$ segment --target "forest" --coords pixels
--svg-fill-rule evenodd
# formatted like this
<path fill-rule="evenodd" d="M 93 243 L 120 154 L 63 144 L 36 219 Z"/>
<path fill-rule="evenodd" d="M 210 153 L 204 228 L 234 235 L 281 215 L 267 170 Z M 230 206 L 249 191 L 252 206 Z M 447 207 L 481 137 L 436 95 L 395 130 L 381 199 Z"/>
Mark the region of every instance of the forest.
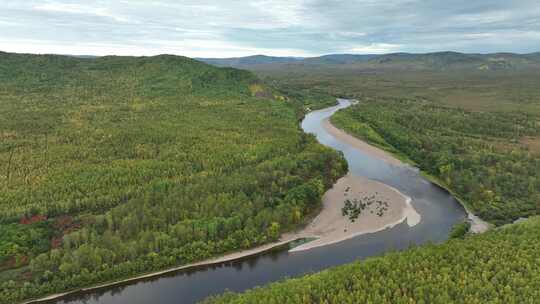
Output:
<path fill-rule="evenodd" d="M 454 239 L 439 245 L 434 244 L 412 248 L 404 252 L 396 252 L 333 268 L 321 272 L 279 282 L 253 289 L 242 294 L 227 293 L 221 296 L 207 299 L 204 303 L 208 304 L 229 303 L 355 303 L 442 303 L 537 303 L 540 296 L 540 247 L 538 236 L 540 229 L 540 218 L 535 217 L 526 221 L 492 230 L 484 234 L 466 237 L 465 239 Z"/>
<path fill-rule="evenodd" d="M 520 138 L 540 137 L 540 126 L 536 115 L 524 112 L 489 112 L 469 111 L 435 104 L 426 100 L 386 98 L 366 98 L 357 105 L 338 113 L 332 117 L 332 122 L 337 126 L 382 148 L 410 159 L 421 169 L 434 177 L 441 183 L 458 195 L 473 212 L 483 218 L 498 225 L 508 223 L 520 218 L 540 214 L 540 158 L 532 151 L 520 143 Z"/>
<path fill-rule="evenodd" d="M 303 224 L 320 208 L 320 196 L 347 171 L 346 163 L 341 155 L 316 143 L 314 138 L 301 132 L 298 123 L 305 108 L 300 98 L 290 97 L 260 82 L 252 73 L 229 68 L 217 68 L 179 56 L 77 58 L 62 56 L 0 53 L 0 211 L 0 303 L 10 303 L 180 265 L 236 250 L 252 247 L 278 239 L 281 233 Z M 322 98 L 310 107 L 321 107 L 330 101 Z"/>

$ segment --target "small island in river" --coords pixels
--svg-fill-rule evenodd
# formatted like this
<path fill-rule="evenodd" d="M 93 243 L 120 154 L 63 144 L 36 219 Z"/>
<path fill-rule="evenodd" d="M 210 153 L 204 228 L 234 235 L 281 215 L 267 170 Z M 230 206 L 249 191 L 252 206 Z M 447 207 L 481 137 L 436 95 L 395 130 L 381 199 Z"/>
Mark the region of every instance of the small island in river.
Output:
<path fill-rule="evenodd" d="M 359 235 L 378 232 L 395 226 L 406 220 L 410 227 L 417 225 L 421 219 L 420 215 L 411 204 L 411 199 L 394 188 L 382 183 L 363 177 L 355 176 L 350 173 L 336 182 L 333 188 L 326 192 L 323 198 L 323 207 L 321 213 L 302 231 L 294 234 L 295 237 L 314 238 L 311 242 L 305 243 L 290 250 L 292 252 L 306 250 L 317 247 L 328 245 L 349 239 Z M 324 128 L 329 134 L 363 152 L 376 157 L 394 166 L 407 166 L 405 164 L 388 153 L 344 132 L 331 124 L 328 118 L 323 121 Z M 290 238 L 290 235 L 285 235 L 284 239 Z"/>
<path fill-rule="evenodd" d="M 316 239 L 292 249 L 291 252 L 304 250 L 336 243 L 362 234 L 373 233 L 392 227 L 406 220 L 408 225 L 412 227 L 420 222 L 420 216 L 410 203 L 411 199 L 401 193 L 397 190 L 385 184 L 362 177 L 353 176 L 349 174 L 338 181 L 323 197 L 323 208 L 320 214 L 302 231 L 298 235 L 303 237 Z M 364 210 L 358 213 L 353 221 L 347 214 L 342 214 L 345 201 L 360 202 L 366 201 Z M 366 202 L 370 202 L 369 207 Z"/>

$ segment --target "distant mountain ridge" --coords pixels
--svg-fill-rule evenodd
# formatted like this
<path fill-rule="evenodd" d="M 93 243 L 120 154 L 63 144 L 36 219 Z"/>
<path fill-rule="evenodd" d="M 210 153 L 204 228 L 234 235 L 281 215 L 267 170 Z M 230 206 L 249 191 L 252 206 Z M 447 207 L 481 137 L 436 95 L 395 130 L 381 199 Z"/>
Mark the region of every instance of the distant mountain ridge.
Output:
<path fill-rule="evenodd" d="M 540 52 L 527 54 L 503 53 L 481 54 L 471 54 L 447 51 L 441 52 L 419 54 L 413 53 L 394 53 L 378 55 L 374 54 L 361 55 L 357 54 L 333 54 L 316 57 L 274 57 L 261 55 L 233 58 L 194 58 L 206 63 L 218 66 L 223 66 L 257 70 L 258 69 L 274 68 L 280 66 L 329 66 L 352 65 L 369 68 L 394 68 L 417 69 L 434 69 L 438 70 L 457 69 L 497 70 L 506 69 L 520 69 L 534 67 L 540 67 Z"/>
<path fill-rule="evenodd" d="M 254 65 L 277 64 L 344 64 L 353 62 L 364 61 L 377 57 L 379 55 L 366 55 L 344 54 L 332 54 L 316 57 L 281 57 L 261 55 L 256 55 L 243 57 L 221 58 L 193 58 L 195 59 L 212 65 L 221 66 L 236 67 Z"/>
<path fill-rule="evenodd" d="M 524 54 L 508 53 L 503 52 L 486 54 L 463 53 L 450 51 L 445 52 L 423 53 L 411 53 L 367 54 L 332 54 L 315 57 L 285 57 L 258 55 L 228 58 L 192 58 L 198 61 L 218 67 L 230 67 L 251 70 L 263 70 L 267 69 L 305 67 L 310 68 L 323 67 L 381 69 L 413 69 L 436 70 L 483 70 L 536 69 L 540 68 L 540 52 Z M 83 59 L 93 59 L 111 57 L 111 56 L 76 55 L 64 55 L 68 57 Z M 0 51 L 0 54 L 12 54 Z"/>
<path fill-rule="evenodd" d="M 261 55 L 254 55 L 252 56 L 241 57 L 225 58 L 224 59 L 218 58 L 194 58 L 194 59 L 210 64 L 218 66 L 228 66 L 230 67 L 248 65 L 269 64 L 273 64 L 277 63 L 281 64 L 288 63 L 294 63 L 303 61 L 306 58 L 296 57 L 280 57 Z"/>

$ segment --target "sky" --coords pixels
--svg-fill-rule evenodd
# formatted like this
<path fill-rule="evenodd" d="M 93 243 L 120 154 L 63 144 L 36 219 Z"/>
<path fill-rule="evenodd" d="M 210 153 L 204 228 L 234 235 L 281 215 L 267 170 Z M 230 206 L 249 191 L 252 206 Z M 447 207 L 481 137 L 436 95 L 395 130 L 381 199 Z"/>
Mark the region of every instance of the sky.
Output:
<path fill-rule="evenodd" d="M 192 57 L 235 57 L 262 54 L 276 56 L 315 56 L 334 53 L 375 54 L 399 52 L 422 53 L 440 51 L 455 51 L 473 53 L 507 52 L 526 53 L 540 51 L 540 0 L 359 0 L 248 0 L 146 0 L 72 1 L 0 0 L 0 50 L 9 52 L 70 54 L 75 55 L 140 55 L 174 54 Z"/>

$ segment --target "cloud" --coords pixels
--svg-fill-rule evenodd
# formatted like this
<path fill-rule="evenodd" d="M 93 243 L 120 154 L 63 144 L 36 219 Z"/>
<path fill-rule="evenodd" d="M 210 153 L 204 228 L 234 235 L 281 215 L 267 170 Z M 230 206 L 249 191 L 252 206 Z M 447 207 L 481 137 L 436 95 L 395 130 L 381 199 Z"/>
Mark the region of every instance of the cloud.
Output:
<path fill-rule="evenodd" d="M 109 18 L 117 22 L 129 22 L 128 18 L 124 16 L 112 14 L 107 8 L 101 7 L 96 7 L 80 4 L 66 3 L 50 2 L 52 3 L 39 4 L 34 6 L 33 9 L 38 11 L 42 11 L 63 14 L 86 15 Z"/>
<path fill-rule="evenodd" d="M 424 0 L 232 0 L 225 1 L 205 0 L 127 0 L 119 1 L 97 0 L 93 1 L 71 0 L 0 0 L 0 33 L 0 49 L 8 51 L 49 53 L 145 55 L 168 53 L 191 56 L 223 57 L 259 54 L 300 56 L 350 52 L 355 53 L 424 52 L 450 50 L 469 52 L 495 52 L 499 51 L 528 52 L 538 51 L 540 44 L 540 7 L 535 0 L 508 1 L 504 0 L 462 0 L 446 1 Z"/>
<path fill-rule="evenodd" d="M 249 6 L 255 10 L 254 14 L 259 14 L 264 18 L 264 22 L 258 23 L 257 22 L 256 27 L 261 28 L 286 28 L 296 26 L 309 25 L 305 14 L 303 14 L 303 1 L 277 0 L 259 0 L 249 2 Z"/>
<path fill-rule="evenodd" d="M 134 41 L 127 43 L 106 43 L 84 42 L 71 43 L 67 42 L 56 43 L 52 44 L 48 41 L 31 39 L 7 40 L 0 38 L 0 50 L 11 52 L 25 53 L 32 49 L 31 53 L 46 54 L 93 55 L 102 56 L 114 54 L 114 55 L 127 56 L 131 55 L 142 56 L 152 56 L 162 54 L 176 54 L 191 57 L 239 57 L 254 54 L 272 54 L 276 56 L 315 56 L 316 54 L 306 52 L 300 49 L 295 49 L 279 48 L 269 49 L 254 47 L 249 47 L 233 44 L 227 41 L 223 41 L 202 39 L 190 39 L 181 41 L 161 40 L 156 40 Z"/>
<path fill-rule="evenodd" d="M 352 48 L 349 51 L 353 53 L 366 54 L 381 54 L 394 52 L 402 48 L 402 45 L 396 44 L 376 43 L 372 43 L 374 44 L 364 45 L 359 45 Z"/>

